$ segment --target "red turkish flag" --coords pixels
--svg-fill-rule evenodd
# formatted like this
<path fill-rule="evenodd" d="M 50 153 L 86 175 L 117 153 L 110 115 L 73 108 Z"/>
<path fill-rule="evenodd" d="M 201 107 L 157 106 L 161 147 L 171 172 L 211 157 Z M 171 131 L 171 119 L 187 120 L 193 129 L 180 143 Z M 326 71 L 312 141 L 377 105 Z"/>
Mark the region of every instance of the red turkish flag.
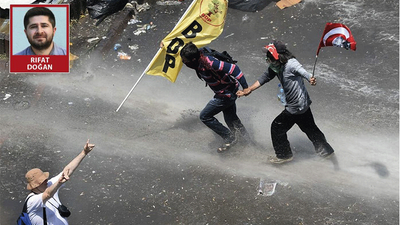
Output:
<path fill-rule="evenodd" d="M 347 49 L 356 50 L 356 43 L 353 37 L 349 28 L 343 24 L 339 23 L 327 23 L 324 30 L 317 52 L 317 56 L 318 55 L 321 48 L 321 47 L 332 46 L 341 47 Z"/>

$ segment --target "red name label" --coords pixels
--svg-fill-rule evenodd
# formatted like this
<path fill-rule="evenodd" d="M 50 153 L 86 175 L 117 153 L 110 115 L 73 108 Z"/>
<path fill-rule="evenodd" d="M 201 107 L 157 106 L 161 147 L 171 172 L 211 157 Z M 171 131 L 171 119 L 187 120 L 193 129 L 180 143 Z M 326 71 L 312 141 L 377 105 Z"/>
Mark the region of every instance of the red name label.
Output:
<path fill-rule="evenodd" d="M 69 55 L 59 56 L 52 55 L 46 56 L 33 56 L 13 55 L 10 61 L 10 73 L 20 73 L 29 72 L 27 73 L 36 72 L 43 72 L 64 73 L 69 73 Z"/>

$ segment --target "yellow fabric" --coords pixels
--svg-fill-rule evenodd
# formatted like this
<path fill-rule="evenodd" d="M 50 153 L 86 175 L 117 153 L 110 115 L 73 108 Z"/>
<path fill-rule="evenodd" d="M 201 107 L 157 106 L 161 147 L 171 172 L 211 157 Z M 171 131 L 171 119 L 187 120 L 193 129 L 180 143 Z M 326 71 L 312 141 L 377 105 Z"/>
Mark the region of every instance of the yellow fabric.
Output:
<path fill-rule="evenodd" d="M 174 83 L 183 65 L 179 52 L 185 44 L 191 41 L 199 48 L 208 44 L 222 33 L 228 7 L 228 0 L 194 0 L 194 1 L 182 17 L 175 27 L 162 41 L 164 45 L 157 53 L 156 55 L 150 63 L 146 73 L 149 75 L 156 75 L 165 77 Z"/>

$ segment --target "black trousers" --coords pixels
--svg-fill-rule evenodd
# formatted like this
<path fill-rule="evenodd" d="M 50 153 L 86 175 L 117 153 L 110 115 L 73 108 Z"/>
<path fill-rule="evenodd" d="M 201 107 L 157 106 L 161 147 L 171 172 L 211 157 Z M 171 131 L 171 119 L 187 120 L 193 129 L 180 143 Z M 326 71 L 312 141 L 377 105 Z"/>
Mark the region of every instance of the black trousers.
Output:
<path fill-rule="evenodd" d="M 294 124 L 297 124 L 302 131 L 306 134 L 313 144 L 317 153 L 326 152 L 333 152 L 333 150 L 329 144 L 328 144 L 324 135 L 315 123 L 314 118 L 312 114 L 310 107 L 307 111 L 302 114 L 293 114 L 289 113 L 286 109 L 279 114 L 274 120 L 271 125 L 271 134 L 273 146 L 277 157 L 280 158 L 286 158 L 292 156 L 292 150 L 291 152 L 290 144 L 287 138 L 287 132 L 292 128 Z"/>

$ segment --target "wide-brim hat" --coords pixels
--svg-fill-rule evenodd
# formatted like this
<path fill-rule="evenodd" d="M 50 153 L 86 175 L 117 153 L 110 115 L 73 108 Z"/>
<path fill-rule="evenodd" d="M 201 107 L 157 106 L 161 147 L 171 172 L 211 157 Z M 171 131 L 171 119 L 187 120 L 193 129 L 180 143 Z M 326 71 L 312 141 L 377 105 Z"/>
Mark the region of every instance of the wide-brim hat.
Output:
<path fill-rule="evenodd" d="M 26 177 L 27 185 L 27 189 L 30 190 L 36 188 L 42 184 L 45 180 L 49 178 L 49 172 L 44 172 L 40 169 L 38 168 L 34 168 L 27 172 L 25 176 Z"/>

